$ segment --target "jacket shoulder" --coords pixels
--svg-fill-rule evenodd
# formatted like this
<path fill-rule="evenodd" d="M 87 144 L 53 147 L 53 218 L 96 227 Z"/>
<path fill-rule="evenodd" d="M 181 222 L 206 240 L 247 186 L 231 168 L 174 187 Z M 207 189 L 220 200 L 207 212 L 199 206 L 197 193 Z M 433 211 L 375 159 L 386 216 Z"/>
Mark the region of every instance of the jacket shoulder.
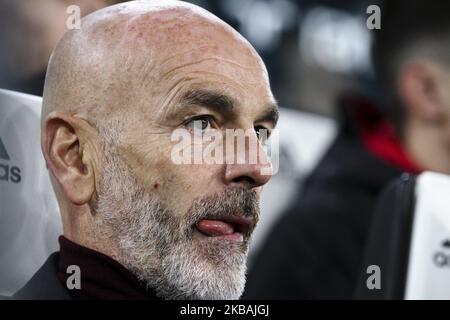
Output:
<path fill-rule="evenodd" d="M 14 294 L 11 298 L 13 300 L 72 300 L 71 296 L 69 292 L 60 281 L 57 276 L 59 260 L 59 251 L 51 254 L 44 264 L 35 274 L 23 288 Z"/>

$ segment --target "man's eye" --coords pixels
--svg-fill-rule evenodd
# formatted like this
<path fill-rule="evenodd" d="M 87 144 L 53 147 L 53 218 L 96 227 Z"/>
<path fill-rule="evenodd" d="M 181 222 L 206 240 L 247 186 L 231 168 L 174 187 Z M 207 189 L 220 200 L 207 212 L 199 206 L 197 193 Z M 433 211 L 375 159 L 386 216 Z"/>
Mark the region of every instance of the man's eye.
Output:
<path fill-rule="evenodd" d="M 186 126 L 191 129 L 199 131 L 205 131 L 211 129 L 213 120 L 208 116 L 201 116 L 203 117 L 198 117 L 191 119 L 190 119 L 186 122 Z"/>

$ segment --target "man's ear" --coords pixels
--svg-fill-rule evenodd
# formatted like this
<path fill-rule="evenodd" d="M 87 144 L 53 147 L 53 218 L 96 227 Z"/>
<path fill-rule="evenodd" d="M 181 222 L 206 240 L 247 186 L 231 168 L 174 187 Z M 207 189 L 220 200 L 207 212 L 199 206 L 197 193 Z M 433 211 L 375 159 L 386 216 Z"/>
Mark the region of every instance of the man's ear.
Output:
<path fill-rule="evenodd" d="M 42 130 L 42 150 L 49 169 L 57 182 L 61 191 L 69 201 L 76 205 L 82 205 L 89 202 L 95 192 L 95 172 L 94 168 L 96 155 L 92 154 L 94 150 L 89 142 L 89 137 L 93 138 L 92 135 L 93 129 L 87 122 L 80 118 L 65 113 L 57 112 L 53 112 L 46 117 Z"/>
<path fill-rule="evenodd" d="M 446 95 L 443 89 L 440 77 L 440 72 L 436 65 L 426 60 L 416 60 L 405 63 L 401 68 L 397 80 L 398 89 L 400 101 L 403 105 L 407 114 L 410 114 L 423 121 L 436 123 L 442 121 L 446 114 L 446 110 L 447 106 Z"/>

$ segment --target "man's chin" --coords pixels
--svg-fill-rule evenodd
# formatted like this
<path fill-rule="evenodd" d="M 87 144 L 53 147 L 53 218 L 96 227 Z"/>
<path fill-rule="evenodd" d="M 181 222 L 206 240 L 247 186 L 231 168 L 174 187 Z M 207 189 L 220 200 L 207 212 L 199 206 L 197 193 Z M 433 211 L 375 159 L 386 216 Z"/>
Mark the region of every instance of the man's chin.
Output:
<path fill-rule="evenodd" d="M 219 299 L 229 300 L 238 299 L 241 295 L 244 289 L 246 268 L 247 246 L 245 242 L 229 240 L 218 237 L 208 237 L 200 234 L 193 237 L 192 241 L 189 246 L 180 247 L 168 254 L 163 260 L 163 264 L 162 268 L 163 272 L 164 284 L 157 290 L 162 298 L 169 299 L 210 299 L 214 300 Z"/>

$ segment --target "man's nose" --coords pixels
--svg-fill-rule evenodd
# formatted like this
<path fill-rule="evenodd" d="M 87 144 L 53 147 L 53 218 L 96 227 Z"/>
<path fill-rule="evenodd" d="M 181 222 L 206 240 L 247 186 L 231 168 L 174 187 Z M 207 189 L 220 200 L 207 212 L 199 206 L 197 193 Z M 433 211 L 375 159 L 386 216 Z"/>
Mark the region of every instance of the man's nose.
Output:
<path fill-rule="evenodd" d="M 251 188 L 255 188 L 266 184 L 272 176 L 272 164 L 269 157 L 255 136 L 256 142 L 254 144 L 250 143 L 246 144 L 245 151 L 240 152 L 235 149 L 236 153 L 234 156 L 234 161 L 230 158 L 234 155 L 227 154 L 227 158 L 228 160 L 226 165 L 225 178 L 227 184 L 243 184 Z M 253 147 L 257 150 L 249 150 Z M 257 156 L 255 157 L 255 152 Z"/>

